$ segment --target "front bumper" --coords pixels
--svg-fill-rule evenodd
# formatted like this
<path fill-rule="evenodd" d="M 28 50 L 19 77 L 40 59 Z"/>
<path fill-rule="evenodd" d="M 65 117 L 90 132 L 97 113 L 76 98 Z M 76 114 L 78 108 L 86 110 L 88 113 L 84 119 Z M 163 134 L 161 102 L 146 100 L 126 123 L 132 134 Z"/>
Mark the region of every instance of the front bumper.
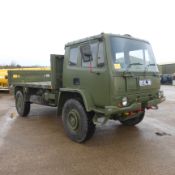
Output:
<path fill-rule="evenodd" d="M 105 106 L 105 110 L 104 112 L 105 116 L 109 116 L 114 115 L 120 113 L 129 112 L 138 111 L 142 110 L 142 103 L 140 102 L 135 102 L 136 103 L 132 103 L 130 106 L 124 107 L 120 107 L 122 108 L 115 106 Z M 165 101 L 165 97 L 160 97 L 162 98 L 159 98 L 147 101 L 146 106 L 145 104 L 145 108 L 157 108 L 157 105 L 162 102 Z"/>

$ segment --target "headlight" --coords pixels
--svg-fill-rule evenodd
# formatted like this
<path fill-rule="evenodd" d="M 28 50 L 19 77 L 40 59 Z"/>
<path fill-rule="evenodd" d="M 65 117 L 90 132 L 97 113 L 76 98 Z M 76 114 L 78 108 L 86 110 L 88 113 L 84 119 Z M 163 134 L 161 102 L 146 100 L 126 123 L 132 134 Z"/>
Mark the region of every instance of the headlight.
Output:
<path fill-rule="evenodd" d="M 164 96 L 163 91 L 159 91 L 158 94 L 158 98 L 162 98 Z"/>
<path fill-rule="evenodd" d="M 122 100 L 122 104 L 123 106 L 127 106 L 128 102 L 128 101 L 127 97 L 123 97 Z"/>

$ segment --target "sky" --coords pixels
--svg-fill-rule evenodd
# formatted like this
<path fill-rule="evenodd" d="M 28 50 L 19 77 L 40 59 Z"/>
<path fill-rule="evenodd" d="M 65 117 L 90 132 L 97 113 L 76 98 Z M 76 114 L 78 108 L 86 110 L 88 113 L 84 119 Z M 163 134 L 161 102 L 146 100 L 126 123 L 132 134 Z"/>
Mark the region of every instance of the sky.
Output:
<path fill-rule="evenodd" d="M 64 54 L 64 45 L 68 42 L 94 35 L 102 33 L 100 32 L 119 34 L 130 34 L 135 37 L 147 40 L 151 43 L 156 59 L 158 64 L 165 63 L 171 63 L 175 62 L 175 46 L 174 42 L 175 38 L 175 13 L 173 0 L 90 0 L 12 0 L 0 0 L 0 65 L 10 64 L 13 63 L 25 66 L 35 65 L 48 66 L 50 65 L 50 54 Z"/>

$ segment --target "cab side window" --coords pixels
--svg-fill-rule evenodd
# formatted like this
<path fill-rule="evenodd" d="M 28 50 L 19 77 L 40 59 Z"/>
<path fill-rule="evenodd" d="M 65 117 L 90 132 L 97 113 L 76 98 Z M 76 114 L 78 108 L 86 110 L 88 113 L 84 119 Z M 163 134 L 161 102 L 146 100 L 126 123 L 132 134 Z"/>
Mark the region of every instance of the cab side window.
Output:
<path fill-rule="evenodd" d="M 79 50 L 76 46 L 76 48 L 72 48 L 71 47 L 70 52 L 69 65 L 72 66 L 76 66 L 78 62 L 78 54 Z"/>
<path fill-rule="evenodd" d="M 96 61 L 98 50 L 98 43 L 91 43 L 93 44 L 89 44 L 82 46 L 81 46 L 80 50 L 81 48 L 82 63 L 82 67 L 91 67 L 89 66 L 94 67 L 96 67 Z"/>
<path fill-rule="evenodd" d="M 104 59 L 104 55 L 103 44 L 101 41 L 99 44 L 98 52 L 97 63 L 97 67 L 104 67 L 105 63 Z"/>

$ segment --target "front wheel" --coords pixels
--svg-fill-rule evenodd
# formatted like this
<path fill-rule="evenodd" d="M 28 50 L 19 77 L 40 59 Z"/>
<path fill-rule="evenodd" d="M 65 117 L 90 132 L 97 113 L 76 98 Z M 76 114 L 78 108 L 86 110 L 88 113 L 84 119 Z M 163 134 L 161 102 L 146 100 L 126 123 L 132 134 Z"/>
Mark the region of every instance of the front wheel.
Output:
<path fill-rule="evenodd" d="M 23 93 L 21 91 L 17 91 L 17 92 L 15 96 L 15 101 L 16 109 L 19 115 L 23 117 L 25 117 L 29 114 L 30 110 L 30 102 L 27 102 L 25 101 Z"/>
<path fill-rule="evenodd" d="M 64 105 L 63 109 L 62 118 L 64 129 L 69 138 L 76 142 L 80 143 L 85 141 L 91 138 L 93 135 L 95 131 L 95 126 L 92 120 L 93 116 L 92 113 L 87 113 L 84 108 L 80 102 L 74 99 L 69 99 Z"/>
<path fill-rule="evenodd" d="M 142 112 L 138 112 L 135 117 L 127 120 L 121 121 L 120 122 L 124 125 L 129 126 L 133 126 L 139 123 L 143 120 L 145 113 L 145 111 L 140 111 Z"/>

